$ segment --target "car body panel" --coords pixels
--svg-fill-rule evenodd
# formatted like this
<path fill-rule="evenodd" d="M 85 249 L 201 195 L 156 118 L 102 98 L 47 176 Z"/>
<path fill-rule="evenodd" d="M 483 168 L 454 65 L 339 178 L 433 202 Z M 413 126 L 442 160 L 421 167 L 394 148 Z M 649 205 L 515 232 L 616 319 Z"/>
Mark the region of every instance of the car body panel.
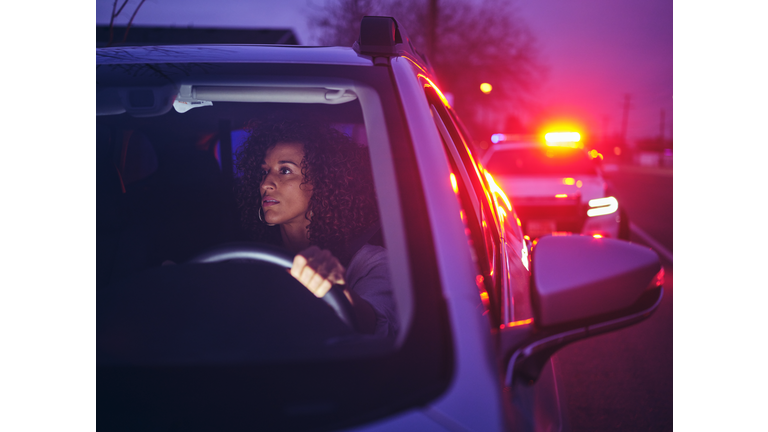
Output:
<path fill-rule="evenodd" d="M 137 59 L 144 63 L 223 63 L 286 63 L 309 64 L 327 64 L 365 66 L 374 66 L 371 57 L 359 54 L 351 48 L 345 47 L 319 47 L 260 45 L 174 45 L 172 46 L 137 46 L 101 49 L 97 50 L 96 64 L 128 64 L 139 63 Z"/>
<path fill-rule="evenodd" d="M 426 195 L 431 220 L 436 231 L 445 234 L 434 237 L 446 300 L 450 312 L 454 344 L 455 366 L 454 378 L 448 391 L 431 405 L 433 409 L 452 419 L 468 430 L 502 430 L 500 396 L 493 349 L 493 345 L 488 320 L 477 312 L 477 306 L 481 303 L 475 287 L 475 276 L 471 258 L 459 213 L 460 209 L 451 188 L 450 174 L 437 130 L 433 127 L 422 127 L 434 125 L 426 98 L 409 61 L 395 57 L 392 61 L 392 68 L 414 143 L 416 157 L 420 162 L 422 179 L 429 191 Z"/>
<path fill-rule="evenodd" d="M 449 421 L 446 421 L 438 415 L 431 416 L 427 414 L 428 410 L 413 410 L 382 419 L 367 425 L 348 429 L 343 429 L 344 432 L 377 432 L 400 431 L 449 432 L 455 432 L 466 429 L 458 428 Z M 443 420 L 442 424 L 433 418 L 434 416 Z M 443 424 L 447 423 L 447 427 Z"/>

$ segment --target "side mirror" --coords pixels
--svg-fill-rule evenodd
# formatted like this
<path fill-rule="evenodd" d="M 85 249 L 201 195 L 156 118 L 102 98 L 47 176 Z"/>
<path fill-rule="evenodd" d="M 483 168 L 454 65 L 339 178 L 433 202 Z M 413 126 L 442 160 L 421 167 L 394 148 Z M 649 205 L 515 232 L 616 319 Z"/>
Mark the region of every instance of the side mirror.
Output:
<path fill-rule="evenodd" d="M 532 252 L 532 292 L 536 319 L 538 327 L 549 327 L 582 320 L 625 309 L 637 301 L 661 269 L 658 255 L 651 249 L 627 242 L 608 238 L 596 238 L 585 236 L 548 236 L 540 239 Z"/>
<path fill-rule="evenodd" d="M 507 373 L 508 386 L 513 380 L 536 381 L 544 365 L 554 352 L 571 342 L 628 326 L 644 320 L 657 308 L 663 295 L 663 271 L 657 254 L 649 248 L 615 239 L 574 236 L 543 236 L 532 249 L 532 298 L 535 330 L 523 341 L 511 335 L 506 339 L 511 342 L 516 339 L 515 346 L 506 346 L 510 361 Z"/>

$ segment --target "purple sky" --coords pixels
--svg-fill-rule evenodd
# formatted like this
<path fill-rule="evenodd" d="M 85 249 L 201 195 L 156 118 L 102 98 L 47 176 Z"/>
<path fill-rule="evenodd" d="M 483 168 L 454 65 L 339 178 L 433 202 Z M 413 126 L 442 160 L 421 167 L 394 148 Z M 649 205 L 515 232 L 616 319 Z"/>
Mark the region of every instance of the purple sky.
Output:
<path fill-rule="evenodd" d="M 540 102 L 543 109 L 554 113 L 583 113 L 580 117 L 597 133 L 602 133 L 604 126 L 609 134 L 619 131 L 622 123 L 624 95 L 628 93 L 631 99 L 628 123 L 628 135 L 630 139 L 659 135 L 661 110 L 665 111 L 665 138 L 671 138 L 672 126 L 672 60 L 672 0 L 530 0 L 519 2 L 520 15 L 526 20 L 539 41 L 543 60 L 549 67 L 549 77 L 540 92 Z"/>
<path fill-rule="evenodd" d="M 624 94 L 631 94 L 628 128 L 629 140 L 659 136 L 661 111 L 665 111 L 665 138 L 672 137 L 672 0 L 517 0 L 519 15 L 529 24 L 537 38 L 542 58 L 549 71 L 547 78 L 537 94 L 538 105 L 534 111 L 539 117 L 568 119 L 583 124 L 597 136 L 604 132 L 616 133 L 621 129 Z M 325 0 L 292 0 L 270 1 L 246 0 L 147 0 L 133 22 L 137 25 L 165 25 L 207 27 L 212 26 L 293 28 L 301 44 L 314 44 L 315 39 L 307 24 L 307 10 L 310 5 L 322 5 Z M 97 24 L 108 24 L 113 0 L 96 0 Z M 131 0 L 117 22 L 124 25 L 140 0 Z"/>

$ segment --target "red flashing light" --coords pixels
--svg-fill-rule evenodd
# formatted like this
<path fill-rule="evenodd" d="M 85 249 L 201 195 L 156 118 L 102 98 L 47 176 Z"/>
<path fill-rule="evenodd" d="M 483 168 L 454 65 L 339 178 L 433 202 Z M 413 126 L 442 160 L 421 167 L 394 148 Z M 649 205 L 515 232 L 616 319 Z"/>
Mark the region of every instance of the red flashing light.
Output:
<path fill-rule="evenodd" d="M 526 325 L 530 324 L 533 322 L 533 318 L 529 318 L 529 319 L 510 322 L 507 324 L 501 324 L 499 328 L 504 329 L 505 327 L 509 327 L 509 328 L 517 326 Z"/>
<path fill-rule="evenodd" d="M 425 75 L 421 74 L 416 75 L 428 82 L 428 85 L 435 89 L 436 92 L 441 101 L 443 102 L 445 106 L 450 108 L 450 105 L 447 99 L 440 89 Z"/>
<path fill-rule="evenodd" d="M 654 280 L 651 284 L 653 288 L 659 287 L 664 285 L 663 284 L 665 276 L 665 271 L 663 267 L 662 267 L 655 277 Z"/>

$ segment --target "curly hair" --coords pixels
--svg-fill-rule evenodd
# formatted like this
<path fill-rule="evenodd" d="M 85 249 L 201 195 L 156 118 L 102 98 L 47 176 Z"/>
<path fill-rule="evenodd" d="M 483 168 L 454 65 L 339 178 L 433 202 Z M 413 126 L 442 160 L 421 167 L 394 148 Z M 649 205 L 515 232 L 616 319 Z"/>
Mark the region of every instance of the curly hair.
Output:
<path fill-rule="evenodd" d="M 247 128 L 249 136 L 236 152 L 236 166 L 239 178 L 236 194 L 243 228 L 255 240 L 279 245 L 281 241 L 278 227 L 269 227 L 259 219 L 261 200 L 262 165 L 267 152 L 279 142 L 301 142 L 304 147 L 304 157 L 301 163 L 301 172 L 304 177 L 303 184 L 310 184 L 313 189 L 306 218 L 310 219 L 308 230 L 310 244 L 329 250 L 346 266 L 351 258 L 348 249 L 350 242 L 375 223 L 379 218 L 368 149 L 353 142 L 351 138 L 326 124 L 303 120 L 270 120 L 262 122 L 252 121 Z"/>

